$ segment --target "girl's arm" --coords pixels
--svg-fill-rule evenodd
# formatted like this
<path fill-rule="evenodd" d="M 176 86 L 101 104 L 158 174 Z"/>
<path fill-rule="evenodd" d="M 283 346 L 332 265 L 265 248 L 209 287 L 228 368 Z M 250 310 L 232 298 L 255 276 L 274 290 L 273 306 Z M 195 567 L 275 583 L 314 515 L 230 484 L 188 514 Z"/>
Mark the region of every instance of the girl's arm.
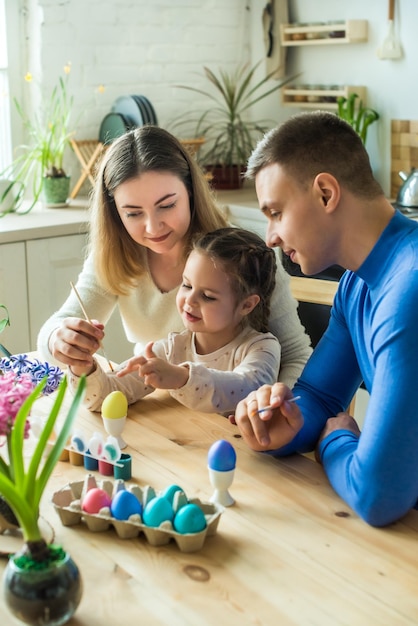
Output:
<path fill-rule="evenodd" d="M 231 364 L 231 370 L 227 371 L 209 368 L 202 364 L 187 362 L 189 370 L 189 378 L 184 386 L 170 392 L 173 397 L 186 406 L 208 412 L 226 413 L 234 411 L 237 403 L 251 392 L 264 384 L 271 384 L 276 381 L 280 362 L 281 347 L 278 341 L 270 333 L 266 334 L 259 333 L 256 338 L 252 338 L 245 350 L 242 351 L 242 359 L 235 367 Z"/>

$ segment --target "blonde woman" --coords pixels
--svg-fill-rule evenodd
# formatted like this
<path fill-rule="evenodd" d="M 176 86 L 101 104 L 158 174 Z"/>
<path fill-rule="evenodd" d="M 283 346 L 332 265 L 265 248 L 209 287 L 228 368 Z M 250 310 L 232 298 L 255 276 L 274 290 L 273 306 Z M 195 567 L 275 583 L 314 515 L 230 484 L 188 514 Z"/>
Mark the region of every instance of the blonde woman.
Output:
<path fill-rule="evenodd" d="M 148 342 L 166 337 L 170 332 L 182 330 L 182 321 L 176 307 L 176 294 L 181 283 L 186 259 L 196 236 L 228 225 L 224 216 L 217 206 L 210 188 L 195 160 L 175 137 L 160 127 L 144 126 L 127 133 L 112 143 L 101 164 L 93 197 L 91 219 L 89 253 L 75 287 L 95 324 L 85 321 L 76 295 L 71 292 L 63 305 L 41 328 L 38 338 L 38 348 L 44 358 L 53 362 L 78 367 L 89 367 L 104 335 L 104 327 L 114 309 L 118 308 L 128 340 L 135 344 L 134 353 L 139 354 Z M 290 293 L 288 277 L 279 263 L 268 328 L 278 339 L 283 349 L 279 379 L 291 386 L 300 374 L 311 351 L 308 338 L 298 318 L 296 304 Z"/>

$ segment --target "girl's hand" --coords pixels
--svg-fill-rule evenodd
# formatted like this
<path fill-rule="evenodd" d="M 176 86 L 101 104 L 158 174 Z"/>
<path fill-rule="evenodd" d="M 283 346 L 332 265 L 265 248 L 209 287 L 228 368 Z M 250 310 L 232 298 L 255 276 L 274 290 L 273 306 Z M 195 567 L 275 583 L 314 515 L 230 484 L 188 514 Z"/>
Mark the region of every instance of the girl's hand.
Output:
<path fill-rule="evenodd" d="M 296 403 L 287 402 L 292 396 L 291 391 L 281 383 L 276 383 L 272 386 L 265 385 L 253 392 L 245 399 L 238 403 L 234 418 L 243 438 L 249 447 L 256 451 L 274 450 L 282 447 L 291 441 L 303 426 L 303 417 Z M 272 408 L 259 413 L 258 410 L 271 405 Z"/>
<path fill-rule="evenodd" d="M 188 368 L 184 366 L 172 365 L 163 359 L 156 357 L 152 349 L 154 342 L 149 342 L 145 349 L 144 356 L 135 357 L 127 361 L 122 369 L 117 372 L 117 376 L 121 377 L 130 372 L 137 370 L 139 376 L 143 378 L 145 384 L 155 388 L 166 389 L 177 389 L 185 385 L 189 377 L 189 372 Z"/>
<path fill-rule="evenodd" d="M 104 336 L 104 325 L 95 320 L 90 323 L 83 319 L 71 317 L 64 319 L 61 324 L 51 335 L 49 342 L 49 347 L 51 352 L 55 359 L 66 365 L 88 369 L 93 367 L 93 355 L 100 347 L 100 343 Z"/>

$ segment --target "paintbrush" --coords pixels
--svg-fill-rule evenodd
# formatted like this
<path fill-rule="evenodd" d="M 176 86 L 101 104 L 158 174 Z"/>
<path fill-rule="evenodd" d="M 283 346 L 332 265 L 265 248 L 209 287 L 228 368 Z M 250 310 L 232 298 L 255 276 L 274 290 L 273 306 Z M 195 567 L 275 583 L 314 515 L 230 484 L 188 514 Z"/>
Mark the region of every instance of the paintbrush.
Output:
<path fill-rule="evenodd" d="M 73 282 L 71 281 L 70 280 L 70 284 L 78 300 L 83 313 L 86 320 L 87 321 L 91 324 L 92 324 L 92 322 L 88 315 L 81 298 Z M 103 355 L 107 361 L 110 369 L 113 373 L 114 369 L 111 362 L 107 356 L 103 347 L 103 343 L 100 343 L 100 347 L 102 351 Z"/>
<path fill-rule="evenodd" d="M 279 407 L 274 407 L 271 405 L 264 407 L 257 410 L 257 413 L 259 413 L 272 409 L 277 408 Z M 296 401 L 300 399 L 302 397 L 300 396 L 296 396 L 291 398 L 288 400 L 284 400 L 287 402 L 291 403 Z"/>

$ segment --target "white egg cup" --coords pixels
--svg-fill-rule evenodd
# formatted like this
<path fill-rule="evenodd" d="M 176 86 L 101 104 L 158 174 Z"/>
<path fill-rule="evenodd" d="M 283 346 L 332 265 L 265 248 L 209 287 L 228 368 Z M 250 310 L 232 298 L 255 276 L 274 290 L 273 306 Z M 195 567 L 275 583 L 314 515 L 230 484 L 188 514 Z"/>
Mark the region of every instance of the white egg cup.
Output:
<path fill-rule="evenodd" d="M 233 505 L 235 501 L 228 491 L 228 489 L 231 485 L 233 481 L 235 469 L 224 471 L 215 470 L 209 467 L 208 466 L 209 477 L 211 484 L 215 489 L 214 493 L 210 499 L 210 502 L 222 505 L 222 506 L 227 507 Z"/>
<path fill-rule="evenodd" d="M 119 418 L 107 418 L 102 416 L 104 427 L 108 435 L 115 437 L 121 450 L 127 447 L 127 444 L 121 436 L 125 425 L 126 420 L 126 416 Z"/>

